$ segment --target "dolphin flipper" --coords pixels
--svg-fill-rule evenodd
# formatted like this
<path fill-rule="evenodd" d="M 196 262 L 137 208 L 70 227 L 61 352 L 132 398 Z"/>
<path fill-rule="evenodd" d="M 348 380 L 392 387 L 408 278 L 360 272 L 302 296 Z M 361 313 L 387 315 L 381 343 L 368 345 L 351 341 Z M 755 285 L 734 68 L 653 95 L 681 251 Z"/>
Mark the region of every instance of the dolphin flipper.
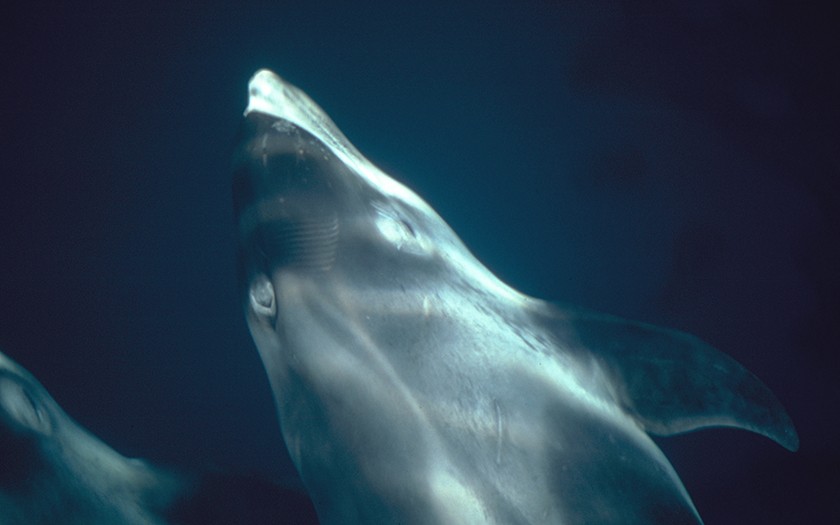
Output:
<path fill-rule="evenodd" d="M 594 353 L 608 375 L 620 404 L 650 434 L 671 435 L 708 427 L 722 426 L 742 428 L 766 436 L 792 452 L 798 449 L 799 441 L 794 425 L 778 399 L 760 380 L 733 359 L 697 338 L 686 333 L 576 308 L 557 308 L 550 305 L 546 321 L 555 335 L 568 347 L 577 347 Z"/>

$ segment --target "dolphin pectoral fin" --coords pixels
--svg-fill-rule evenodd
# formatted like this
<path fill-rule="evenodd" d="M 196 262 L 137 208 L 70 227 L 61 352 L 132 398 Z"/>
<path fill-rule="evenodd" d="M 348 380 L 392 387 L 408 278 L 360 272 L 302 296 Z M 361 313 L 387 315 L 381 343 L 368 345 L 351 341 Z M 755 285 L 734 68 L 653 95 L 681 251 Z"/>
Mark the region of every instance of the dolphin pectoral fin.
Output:
<path fill-rule="evenodd" d="M 592 352 L 610 377 L 614 392 L 623 408 L 635 418 L 647 432 L 659 435 L 672 435 L 707 427 L 722 426 L 742 428 L 766 436 L 792 452 L 798 449 L 799 439 L 791 419 L 773 393 L 756 377 L 736 361 L 697 338 L 687 333 L 582 310 L 560 309 L 551 316 L 558 325 L 559 336 L 570 344 L 579 344 Z"/>

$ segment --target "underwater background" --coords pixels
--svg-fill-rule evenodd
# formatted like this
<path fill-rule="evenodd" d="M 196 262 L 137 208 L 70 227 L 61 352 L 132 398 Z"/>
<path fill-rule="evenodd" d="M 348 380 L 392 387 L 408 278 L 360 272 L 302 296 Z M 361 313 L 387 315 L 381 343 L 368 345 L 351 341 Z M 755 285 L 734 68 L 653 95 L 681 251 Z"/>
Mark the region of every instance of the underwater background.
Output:
<path fill-rule="evenodd" d="M 692 332 L 738 360 L 767 384 L 786 406 L 800 433 L 801 449 L 795 454 L 744 430 L 715 429 L 659 440 L 707 524 L 840 522 L 840 368 L 837 357 L 840 328 L 840 47 L 836 13 L 754 0 L 721 1 L 653 0 L 635 2 L 574 0 L 549 2 L 293 2 L 148 4 L 128 7 L 96 2 L 52 6 L 13 2 L 1 8 L 0 157 L 0 349 L 31 371 L 73 418 L 122 453 L 188 469 L 212 467 L 297 483 L 279 431 L 268 384 L 244 322 L 237 286 L 229 165 L 250 76 L 260 67 L 271 68 L 310 94 L 366 157 L 429 201 L 487 266 L 521 292 Z"/>

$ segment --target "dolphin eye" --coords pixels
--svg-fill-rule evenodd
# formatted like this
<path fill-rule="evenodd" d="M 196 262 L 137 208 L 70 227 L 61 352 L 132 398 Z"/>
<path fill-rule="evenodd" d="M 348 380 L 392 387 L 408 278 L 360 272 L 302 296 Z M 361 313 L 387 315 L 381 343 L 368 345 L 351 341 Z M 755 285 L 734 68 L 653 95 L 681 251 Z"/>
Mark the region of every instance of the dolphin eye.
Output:
<path fill-rule="evenodd" d="M 32 430 L 42 433 L 48 433 L 51 428 L 50 420 L 47 411 L 36 395 L 25 385 L 18 380 L 0 376 L 0 418 L 4 413 L 13 423 L 28 430 Z"/>

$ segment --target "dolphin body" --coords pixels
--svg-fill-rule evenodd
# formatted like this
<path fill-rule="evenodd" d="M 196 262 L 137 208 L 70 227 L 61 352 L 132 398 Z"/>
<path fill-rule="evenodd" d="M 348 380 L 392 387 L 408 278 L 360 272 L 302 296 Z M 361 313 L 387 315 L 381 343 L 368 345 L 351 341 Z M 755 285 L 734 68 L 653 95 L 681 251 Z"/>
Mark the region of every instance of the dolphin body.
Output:
<path fill-rule="evenodd" d="M 156 466 L 144 460 L 125 457 L 73 421 L 29 372 L 0 351 L 0 525 L 229 525 L 233 523 L 251 525 L 287 523 L 301 525 L 317 523 L 311 503 L 301 491 L 276 485 L 268 480 L 225 472 L 184 473 Z"/>
<path fill-rule="evenodd" d="M 426 202 L 367 161 L 308 96 L 270 71 L 260 70 L 249 82 L 249 99 L 234 159 L 234 204 L 238 224 L 240 273 L 247 323 L 272 385 L 286 446 L 312 498 L 321 524 L 681 524 L 702 522 L 677 474 L 648 434 L 670 435 L 710 426 L 738 426 L 764 435 L 793 451 L 799 442 L 790 418 L 768 388 L 735 361 L 689 334 L 573 308 L 563 308 L 523 295 L 493 276 Z"/>
<path fill-rule="evenodd" d="M 171 472 L 151 465 L 143 460 L 126 458 L 74 422 L 32 375 L 5 355 L 0 352 L 0 525 L 43 525 L 59 523 L 69 525 L 162 525 L 171 523 L 165 518 L 166 509 L 186 491 L 186 480 Z"/>

